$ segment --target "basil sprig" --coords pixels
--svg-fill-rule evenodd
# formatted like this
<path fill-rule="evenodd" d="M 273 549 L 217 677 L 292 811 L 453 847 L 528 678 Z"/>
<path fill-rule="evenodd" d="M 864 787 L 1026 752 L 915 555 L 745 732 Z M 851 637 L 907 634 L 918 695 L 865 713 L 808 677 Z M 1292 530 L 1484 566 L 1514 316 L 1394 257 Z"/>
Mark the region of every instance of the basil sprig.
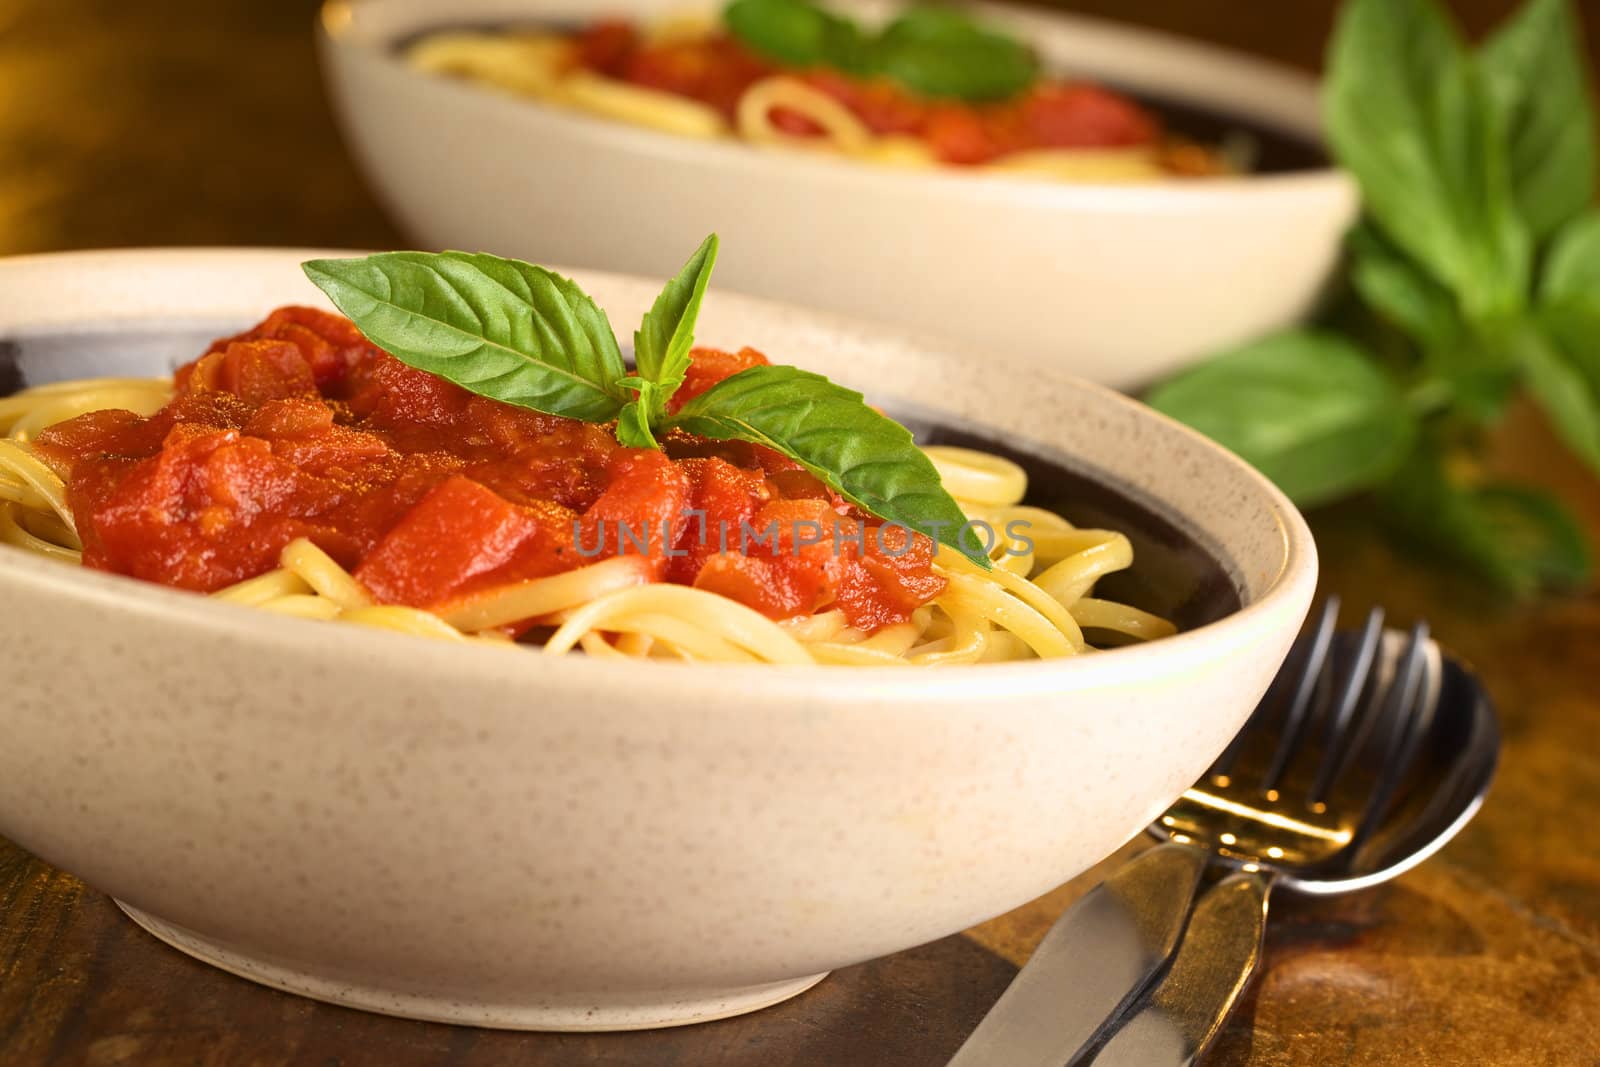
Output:
<path fill-rule="evenodd" d="M 911 7 L 874 34 L 849 19 L 808 0 L 733 0 L 724 11 L 724 22 L 730 33 L 755 51 L 793 67 L 825 67 L 864 77 L 888 77 L 925 96 L 977 101 L 1004 99 L 1027 89 L 1039 75 L 1039 63 L 1033 51 L 1016 39 L 983 26 L 959 10 L 940 6 Z"/>
<path fill-rule="evenodd" d="M 674 417 L 667 414 L 667 402 L 686 378 L 696 321 L 717 255 L 718 239 L 712 234 L 663 290 L 635 332 L 635 374 L 628 374 L 606 314 L 574 282 L 542 267 L 486 254 L 403 252 L 305 262 L 304 272 L 375 344 L 410 366 L 427 371 L 480 395 L 543 413 L 591 422 L 615 422 L 619 441 L 632 447 L 656 447 L 659 436 L 676 428 L 714 438 L 743 440 L 773 449 L 800 463 L 844 498 L 879 518 L 933 537 L 988 569 L 989 557 L 964 528 L 964 516 L 908 430 L 867 405 L 861 395 L 815 374 L 784 366 L 758 366 L 736 374 L 689 401 Z"/>
<path fill-rule="evenodd" d="M 1257 464 L 1306 506 L 1369 490 L 1399 537 L 1515 593 L 1582 585 L 1592 571 L 1581 527 L 1558 500 L 1539 490 L 1484 481 L 1473 458 L 1485 433 L 1520 390 L 1531 396 L 1572 451 L 1600 474 L 1600 212 L 1592 208 L 1596 179 L 1595 118 L 1578 21 L 1568 0 L 1531 0 L 1478 48 L 1469 49 L 1437 0 L 1347 0 L 1330 50 L 1324 109 L 1333 154 L 1361 185 L 1366 215 L 1348 237 L 1343 291 L 1312 330 L 1294 330 L 1217 357 L 1153 389 L 1151 404 L 1202 429 Z"/>
<path fill-rule="evenodd" d="M 690 362 L 694 325 L 718 253 L 718 240 L 715 234 L 708 237 L 681 271 L 665 287 L 635 333 L 634 346 L 638 375 L 626 382 L 638 388 L 638 398 L 625 407 L 619 418 L 618 437 L 623 443 L 635 447 L 657 447 L 651 427 L 664 422 L 666 403 L 684 379 Z"/>

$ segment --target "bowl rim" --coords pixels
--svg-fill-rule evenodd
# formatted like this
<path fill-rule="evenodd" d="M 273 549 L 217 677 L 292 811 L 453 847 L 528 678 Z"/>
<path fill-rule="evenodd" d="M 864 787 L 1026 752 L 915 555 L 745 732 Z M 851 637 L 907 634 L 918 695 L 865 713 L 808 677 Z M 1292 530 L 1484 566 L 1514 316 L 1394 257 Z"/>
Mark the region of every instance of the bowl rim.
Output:
<path fill-rule="evenodd" d="M 967 198 L 1018 200 L 1029 206 L 1139 212 L 1235 208 L 1240 195 L 1297 198 L 1354 195 L 1354 180 L 1336 164 L 1283 172 L 1144 183 L 1060 182 L 993 171 L 966 173 L 944 167 L 910 170 L 799 150 L 763 151 L 737 141 L 697 139 L 544 105 L 538 101 L 413 69 L 390 47 L 392 36 L 363 36 L 359 12 L 383 5 L 388 0 L 323 0 L 313 21 L 326 76 L 331 56 L 347 52 L 465 106 L 500 118 L 568 132 L 595 145 L 685 164 L 702 163 L 722 169 L 736 168 L 751 178 L 783 172 L 795 177 L 870 190 L 906 188 Z M 1020 24 L 1078 27 L 1228 65 L 1262 83 L 1262 93 L 1303 95 L 1297 106 L 1305 114 L 1300 121 L 1257 119 L 1292 134 L 1322 142 L 1317 78 L 1298 70 L 1260 57 L 1126 23 L 1067 12 L 1026 8 L 994 0 L 977 0 L 966 7 Z"/>
<path fill-rule="evenodd" d="M 1097 404 L 1132 410 L 1138 419 L 1161 424 L 1239 475 L 1276 522 L 1284 560 L 1255 597 L 1219 619 L 1159 640 L 1060 659 L 949 666 L 924 671 L 843 665 L 691 664 L 652 660 L 612 661 L 577 655 L 546 656 L 531 648 L 509 657 L 503 649 L 433 640 L 353 625 L 330 627 L 237 605 L 129 577 L 62 565 L 8 545 L 0 545 L 0 587 L 24 585 L 71 598 L 85 609 L 121 611 L 130 622 L 142 618 L 228 635 L 257 649 L 318 647 L 327 655 L 382 658 L 404 648 L 408 667 L 459 674 L 516 675 L 525 683 L 568 682 L 578 689 L 601 691 L 637 674 L 639 682 L 703 676 L 757 693 L 772 693 L 797 680 L 796 692 L 849 702 L 869 690 L 907 697 L 991 701 L 996 697 L 1120 685 L 1171 674 L 1251 644 L 1280 612 L 1309 605 L 1319 572 L 1315 541 L 1303 517 L 1283 493 L 1262 474 L 1212 440 L 1122 394 L 1055 368 L 1042 370 L 1061 385 L 1092 396 Z M 126 270 L 137 265 L 158 269 L 278 270 L 315 256 L 365 254 L 348 250 L 220 247 L 81 250 L 0 257 L 0 290 L 36 271 Z M 724 290 L 718 301 L 757 312 L 841 329 L 865 344 L 899 344 L 942 359 L 965 358 L 958 349 L 875 324 Z M 42 302 L 23 300 L 12 314 L 0 308 L 0 333 L 60 332 L 64 321 L 41 311 Z M 617 284 L 659 287 L 660 281 L 626 273 L 553 267 L 563 273 Z M 139 321 L 180 319 L 164 309 L 147 316 L 110 316 L 81 323 L 82 333 L 113 329 Z M 1111 472 L 1101 471 L 1110 488 L 1124 492 Z M 1210 555 L 1218 546 L 1200 543 Z"/>

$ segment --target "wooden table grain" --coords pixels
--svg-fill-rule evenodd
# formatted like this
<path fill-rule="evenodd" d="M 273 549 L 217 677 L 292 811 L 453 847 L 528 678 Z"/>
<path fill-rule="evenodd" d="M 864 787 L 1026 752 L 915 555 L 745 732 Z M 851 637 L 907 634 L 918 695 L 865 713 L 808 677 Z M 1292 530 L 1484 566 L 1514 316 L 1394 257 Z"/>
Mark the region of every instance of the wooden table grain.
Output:
<path fill-rule="evenodd" d="M 1419 870 L 1372 892 L 1330 901 L 1275 900 L 1264 973 L 1209 1060 L 1228 1065 L 1600 1065 L 1600 852 L 1592 830 L 1600 804 L 1600 594 L 1509 605 L 1472 584 L 1396 557 L 1378 541 L 1359 502 L 1312 516 L 1324 557 L 1324 592 L 1340 592 L 1352 617 L 1380 601 L 1401 621 L 1427 616 L 1442 641 L 1477 667 L 1501 708 L 1507 732 L 1503 767 L 1487 807 L 1460 839 Z M 936 1067 L 952 1053 L 1060 912 L 1121 857 L 1014 912 L 940 942 L 839 972 L 802 997 L 752 1016 L 671 1031 L 607 1035 L 514 1034 L 404 1021 L 340 1009 L 267 990 L 190 960 L 136 930 L 101 893 L 0 839 L 0 1064 L 10 1067 L 68 1064 L 236 1067 L 397 1065 L 599 1065 Z M 311 0 L 175 0 L 157 5 L 111 0 L 0 0 L 0 253 L 127 245 L 256 244 L 382 247 L 405 243 L 372 199 L 340 143 L 314 68 L 309 38 Z M 1139 22 L 1315 67 L 1332 17 L 1333 0 L 1080 0 L 1062 5 Z M 1536 416 L 1519 409 L 1491 445 L 1496 467 L 1554 486 L 1579 504 L 1600 543 L 1600 484 L 1565 457 Z M 1455 5 L 1475 32 L 1504 14 L 1509 0 L 1461 0 Z M 1600 28 L 1600 3 L 1584 2 L 1590 25 Z"/>

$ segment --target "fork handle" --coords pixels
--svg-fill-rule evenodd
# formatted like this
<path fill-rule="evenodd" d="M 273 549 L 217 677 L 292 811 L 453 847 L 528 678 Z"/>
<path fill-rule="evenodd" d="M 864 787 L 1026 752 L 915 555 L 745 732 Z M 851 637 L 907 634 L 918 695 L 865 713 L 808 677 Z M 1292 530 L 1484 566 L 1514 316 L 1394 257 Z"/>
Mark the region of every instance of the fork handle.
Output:
<path fill-rule="evenodd" d="M 1050 929 L 1022 971 L 954 1057 L 947 1067 L 1062 1067 L 1093 1038 L 1106 1021 L 1132 1002 L 1174 952 L 1205 864 L 1205 853 L 1182 845 L 1164 844 L 1142 853 L 1077 902 Z"/>
<path fill-rule="evenodd" d="M 1089 1062 L 1096 1067 L 1187 1067 L 1195 1062 L 1214 1039 L 1258 967 L 1273 878 L 1264 872 L 1233 874 L 1200 898 L 1169 972 L 1134 1013 Z"/>

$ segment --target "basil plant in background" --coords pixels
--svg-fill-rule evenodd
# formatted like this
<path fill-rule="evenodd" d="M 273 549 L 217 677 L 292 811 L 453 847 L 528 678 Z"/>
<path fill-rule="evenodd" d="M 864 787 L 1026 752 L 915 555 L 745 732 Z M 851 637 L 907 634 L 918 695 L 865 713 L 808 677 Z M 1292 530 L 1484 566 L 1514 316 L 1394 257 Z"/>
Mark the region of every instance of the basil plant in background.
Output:
<path fill-rule="evenodd" d="M 1371 491 L 1392 529 L 1404 539 L 1513 593 L 1586 583 L 1591 567 L 1584 533 L 1560 500 L 1530 487 L 1484 482 L 1473 475 L 1473 450 L 1519 389 L 1531 394 L 1569 449 L 1600 474 L 1600 213 L 1594 206 L 1596 171 L 1595 117 L 1578 21 L 1567 0 L 1531 0 L 1476 49 L 1470 49 L 1436 0 L 1348 0 L 1331 45 L 1323 106 L 1332 154 L 1361 185 L 1365 214 L 1349 238 L 1343 290 L 1319 323 L 1225 353 L 1154 388 L 1149 403 L 1213 437 L 1259 467 L 1303 507 Z"/>

